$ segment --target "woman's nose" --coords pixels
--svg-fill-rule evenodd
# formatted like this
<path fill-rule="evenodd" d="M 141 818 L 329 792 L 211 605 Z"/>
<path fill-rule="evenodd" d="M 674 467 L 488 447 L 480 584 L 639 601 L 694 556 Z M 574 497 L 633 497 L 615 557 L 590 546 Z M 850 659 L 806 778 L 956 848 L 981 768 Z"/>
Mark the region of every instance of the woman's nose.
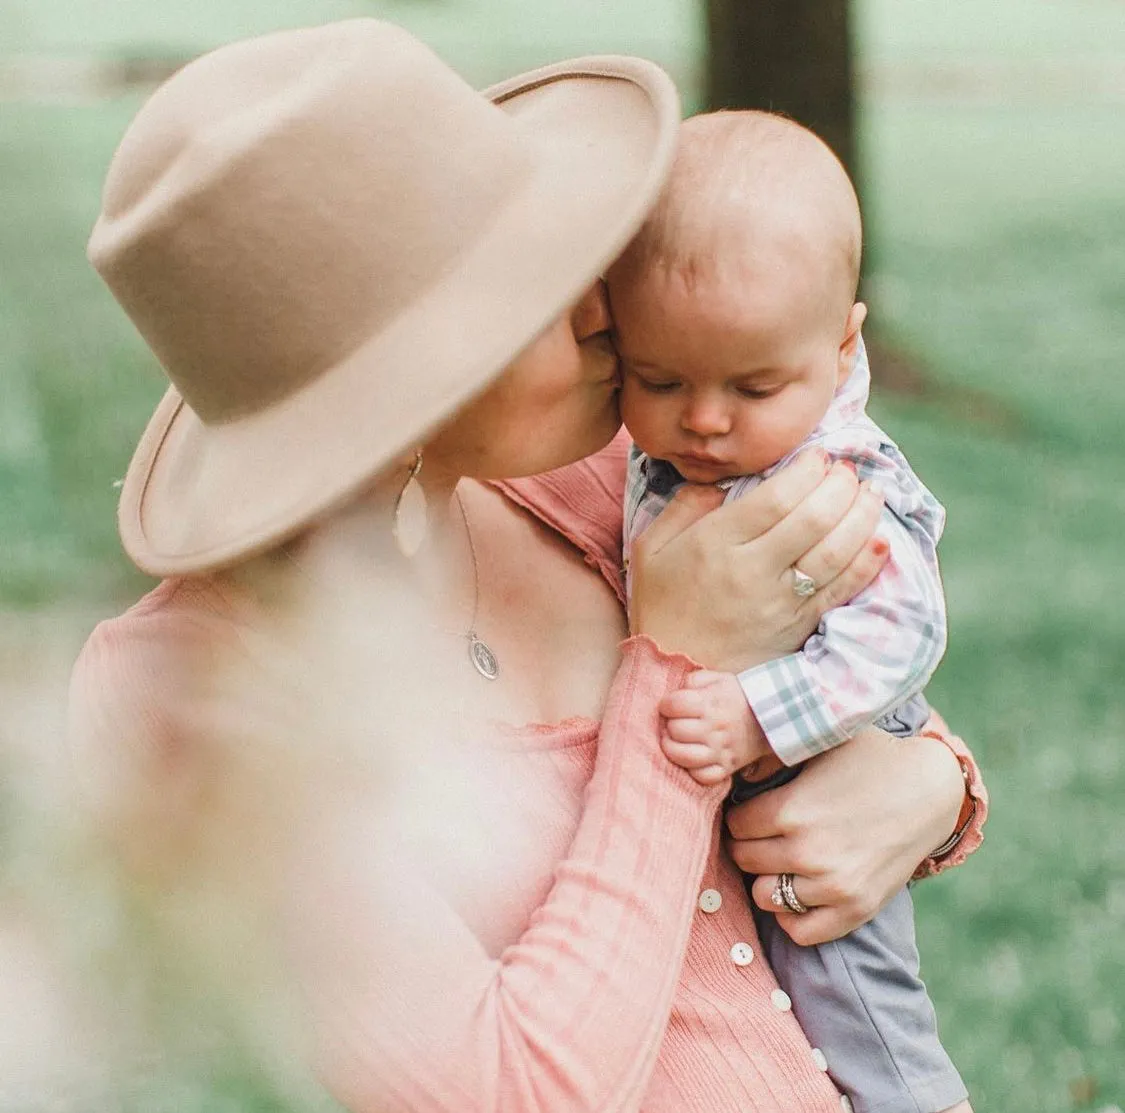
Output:
<path fill-rule="evenodd" d="M 731 424 L 726 408 L 717 400 L 699 396 L 689 399 L 681 412 L 680 424 L 684 431 L 700 437 L 711 437 L 724 435 L 730 432 Z"/>
<path fill-rule="evenodd" d="M 572 313 L 572 327 L 576 340 L 580 343 L 600 333 L 608 332 L 612 325 L 605 282 L 599 278 L 576 305 Z"/>

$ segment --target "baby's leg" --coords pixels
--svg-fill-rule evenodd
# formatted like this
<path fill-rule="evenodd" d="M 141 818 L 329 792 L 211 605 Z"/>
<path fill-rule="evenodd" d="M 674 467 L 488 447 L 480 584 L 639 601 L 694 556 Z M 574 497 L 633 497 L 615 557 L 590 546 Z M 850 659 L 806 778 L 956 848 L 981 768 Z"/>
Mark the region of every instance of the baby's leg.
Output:
<path fill-rule="evenodd" d="M 870 922 L 844 938 L 815 947 L 796 946 L 768 913 L 757 912 L 763 947 L 781 986 L 791 996 L 794 1011 L 811 1043 L 824 1056 L 829 1074 L 850 1100 L 857 1113 L 933 1113 L 969 1111 L 966 1088 L 939 1040 L 933 1007 L 920 977 L 911 898 L 905 888 Z"/>

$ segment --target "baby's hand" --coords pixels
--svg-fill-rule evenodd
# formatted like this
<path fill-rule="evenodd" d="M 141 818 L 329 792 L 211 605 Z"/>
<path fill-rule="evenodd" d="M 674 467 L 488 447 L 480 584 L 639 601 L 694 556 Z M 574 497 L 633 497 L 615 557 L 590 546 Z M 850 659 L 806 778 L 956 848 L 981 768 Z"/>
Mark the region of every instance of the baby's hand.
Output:
<path fill-rule="evenodd" d="M 756 760 L 772 752 L 734 674 L 700 670 L 687 677 L 685 686 L 662 700 L 658 710 L 666 718 L 666 727 L 661 746 L 669 760 L 687 770 L 699 784 L 714 785 Z"/>

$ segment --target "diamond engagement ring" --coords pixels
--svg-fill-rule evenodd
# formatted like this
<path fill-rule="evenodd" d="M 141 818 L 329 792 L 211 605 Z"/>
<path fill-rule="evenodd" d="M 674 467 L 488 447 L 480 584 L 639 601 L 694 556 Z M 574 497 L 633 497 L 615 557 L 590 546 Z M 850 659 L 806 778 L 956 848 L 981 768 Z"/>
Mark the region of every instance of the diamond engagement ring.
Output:
<path fill-rule="evenodd" d="M 778 908 L 784 908 L 795 914 L 803 914 L 809 911 L 809 907 L 799 900 L 795 892 L 794 885 L 794 875 L 790 873 L 784 873 L 779 875 L 777 882 L 771 896 L 771 903 Z"/>
<path fill-rule="evenodd" d="M 795 566 L 792 567 L 793 579 L 793 583 L 792 587 L 794 594 L 801 598 L 805 598 L 813 595 L 818 590 L 815 582 L 812 578 Z"/>

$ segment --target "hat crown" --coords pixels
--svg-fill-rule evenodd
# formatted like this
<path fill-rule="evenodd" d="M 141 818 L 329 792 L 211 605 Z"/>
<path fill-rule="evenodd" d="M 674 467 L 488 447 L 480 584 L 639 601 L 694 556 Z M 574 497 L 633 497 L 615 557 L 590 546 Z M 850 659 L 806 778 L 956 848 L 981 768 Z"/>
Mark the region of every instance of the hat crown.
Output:
<path fill-rule="evenodd" d="M 218 424 L 260 411 L 301 388 L 377 333 L 431 285 L 450 272 L 532 173 L 534 142 L 515 119 L 486 101 L 408 33 L 375 20 L 353 20 L 317 28 L 282 32 L 222 48 L 191 63 L 167 82 L 143 107 L 118 148 L 107 178 L 101 216 L 90 239 L 89 256 L 164 367 L 181 396 L 205 423 Z"/>

